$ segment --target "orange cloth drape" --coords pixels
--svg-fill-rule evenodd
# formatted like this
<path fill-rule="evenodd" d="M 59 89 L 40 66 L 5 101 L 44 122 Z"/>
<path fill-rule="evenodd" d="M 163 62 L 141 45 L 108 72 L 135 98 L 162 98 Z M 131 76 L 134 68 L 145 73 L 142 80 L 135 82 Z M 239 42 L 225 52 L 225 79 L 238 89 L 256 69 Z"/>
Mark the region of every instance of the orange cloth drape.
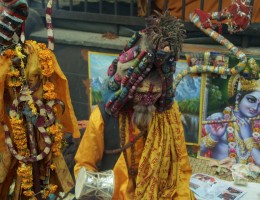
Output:
<path fill-rule="evenodd" d="M 182 0 L 169 0 L 168 3 L 168 9 L 174 17 L 181 18 L 182 16 Z M 200 0 L 186 0 L 185 3 L 185 21 L 189 21 L 189 17 L 190 13 L 194 12 L 195 9 L 200 8 Z M 218 11 L 218 0 L 206 0 L 208 1 L 204 1 L 204 6 L 203 10 L 207 12 L 211 12 Z M 252 18 L 252 22 L 260 22 L 260 14 L 259 16 L 260 10 L 260 1 L 258 0 L 259 1 L 254 1 L 253 12 Z M 158 9 L 162 11 L 163 11 L 164 7 L 164 0 L 155 0 L 154 3 L 155 7 L 152 9 Z M 222 0 L 222 8 L 229 7 L 231 4 L 231 0 Z M 143 1 L 140 1 L 140 5 L 141 3 Z"/>

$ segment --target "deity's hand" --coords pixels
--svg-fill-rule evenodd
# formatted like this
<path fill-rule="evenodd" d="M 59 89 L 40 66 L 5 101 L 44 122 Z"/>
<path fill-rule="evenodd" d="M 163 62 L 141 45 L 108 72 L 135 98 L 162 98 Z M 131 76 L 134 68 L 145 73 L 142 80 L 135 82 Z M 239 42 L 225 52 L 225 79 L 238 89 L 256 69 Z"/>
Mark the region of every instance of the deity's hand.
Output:
<path fill-rule="evenodd" d="M 207 124 L 206 127 L 206 129 L 212 137 L 213 139 L 217 139 L 223 136 L 225 133 L 227 127 L 227 123 L 221 123 L 217 122 L 220 121 L 224 119 L 224 117 L 223 113 L 215 113 L 211 115 L 207 118 L 207 120 L 212 121 L 216 121 L 216 123 Z"/>
<path fill-rule="evenodd" d="M 236 122 L 239 127 L 240 131 L 239 132 L 241 138 L 245 140 L 246 139 L 250 137 L 252 137 L 252 130 L 250 122 L 248 118 L 244 118 L 237 116 L 236 117 Z"/>

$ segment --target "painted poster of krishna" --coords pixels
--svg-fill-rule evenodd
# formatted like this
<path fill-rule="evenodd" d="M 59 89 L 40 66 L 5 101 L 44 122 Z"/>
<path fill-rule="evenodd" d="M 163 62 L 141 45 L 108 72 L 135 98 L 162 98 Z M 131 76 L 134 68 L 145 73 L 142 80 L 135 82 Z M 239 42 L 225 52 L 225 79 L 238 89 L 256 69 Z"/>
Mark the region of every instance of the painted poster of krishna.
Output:
<path fill-rule="evenodd" d="M 235 158 L 236 162 L 241 164 L 254 163 L 260 167 L 260 141 L 259 143 L 260 135 L 260 83 L 259 74 L 260 70 L 259 65 L 259 61 L 252 58 L 248 60 L 248 65 L 245 69 L 242 74 L 225 78 L 219 76 L 217 77 L 207 77 L 207 83 L 204 91 L 203 112 L 201 123 L 200 149 L 199 154 L 200 157 L 211 158 L 221 160 L 228 157 Z"/>

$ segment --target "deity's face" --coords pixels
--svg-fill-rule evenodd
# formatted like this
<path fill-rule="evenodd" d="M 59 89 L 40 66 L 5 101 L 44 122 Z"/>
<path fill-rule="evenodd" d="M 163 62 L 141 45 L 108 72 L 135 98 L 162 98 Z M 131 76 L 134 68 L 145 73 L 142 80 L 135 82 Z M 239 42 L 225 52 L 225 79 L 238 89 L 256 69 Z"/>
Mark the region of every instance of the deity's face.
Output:
<path fill-rule="evenodd" d="M 256 91 L 249 93 L 244 96 L 241 100 L 239 106 L 239 110 L 242 115 L 249 118 L 255 117 L 259 115 L 260 113 L 260 91 Z"/>
<path fill-rule="evenodd" d="M 40 73 L 38 72 L 34 72 L 36 73 L 30 74 L 30 76 L 28 77 L 28 81 L 27 79 L 30 88 L 31 88 L 35 87 L 40 80 Z"/>
<path fill-rule="evenodd" d="M 29 86 L 30 89 L 34 91 L 38 89 L 42 80 L 41 66 L 40 65 L 38 55 L 34 52 L 37 50 L 33 48 L 30 43 L 26 43 L 25 50 L 26 53 L 28 54 L 27 61 L 24 73 L 25 73 L 25 77 Z"/>

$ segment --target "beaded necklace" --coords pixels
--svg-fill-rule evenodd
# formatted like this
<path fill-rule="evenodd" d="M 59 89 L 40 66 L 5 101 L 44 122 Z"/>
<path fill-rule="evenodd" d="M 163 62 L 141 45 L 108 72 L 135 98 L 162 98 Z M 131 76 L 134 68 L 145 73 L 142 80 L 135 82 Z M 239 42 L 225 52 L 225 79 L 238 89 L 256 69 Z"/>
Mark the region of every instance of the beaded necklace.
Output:
<path fill-rule="evenodd" d="M 131 148 L 131 154 L 130 152 L 131 157 L 130 159 L 130 163 L 128 162 L 127 151 L 126 153 L 127 148 L 122 148 L 122 150 L 125 160 L 129 175 L 134 176 L 136 176 L 138 172 L 138 171 L 135 167 L 135 143 L 142 135 L 145 139 L 146 131 L 141 131 L 135 138 L 133 134 L 132 135 L 133 127 L 131 120 L 131 113 L 124 113 L 122 116 L 122 125 L 120 131 L 120 141 L 121 147 L 125 147 L 127 146 Z M 129 143 L 125 144 L 126 140 L 126 123 L 129 122 Z M 130 145 L 127 144 L 132 144 Z"/>

